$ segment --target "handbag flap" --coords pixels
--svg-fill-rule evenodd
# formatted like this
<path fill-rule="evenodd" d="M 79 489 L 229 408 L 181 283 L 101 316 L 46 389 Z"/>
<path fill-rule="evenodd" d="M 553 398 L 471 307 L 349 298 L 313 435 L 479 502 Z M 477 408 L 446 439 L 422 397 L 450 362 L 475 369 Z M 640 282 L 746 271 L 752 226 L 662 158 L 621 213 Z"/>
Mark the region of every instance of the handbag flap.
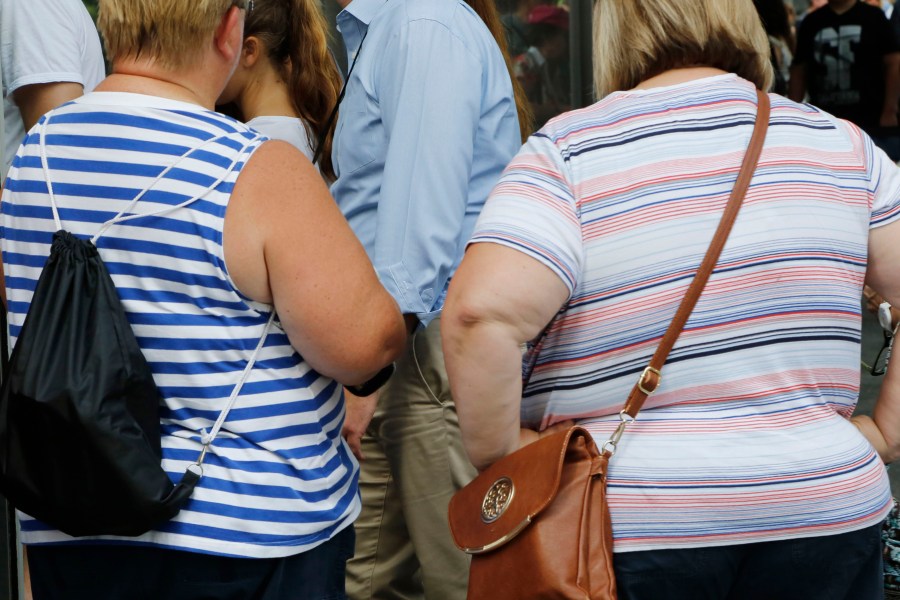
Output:
<path fill-rule="evenodd" d="M 540 439 L 497 461 L 452 497 L 449 507 L 449 524 L 455 544 L 462 550 L 471 554 L 484 553 L 500 547 L 517 536 L 549 505 L 558 491 L 563 467 L 570 447 L 579 445 L 583 450 L 579 453 L 585 460 L 600 456 L 589 432 L 580 427 L 573 427 L 559 433 Z"/>

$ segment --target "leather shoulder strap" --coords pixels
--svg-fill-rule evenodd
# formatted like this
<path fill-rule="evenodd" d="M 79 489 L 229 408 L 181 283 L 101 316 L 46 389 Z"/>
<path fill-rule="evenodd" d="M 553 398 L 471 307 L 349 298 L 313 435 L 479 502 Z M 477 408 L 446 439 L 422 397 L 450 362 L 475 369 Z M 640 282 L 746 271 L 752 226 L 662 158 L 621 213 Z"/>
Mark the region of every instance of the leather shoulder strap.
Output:
<path fill-rule="evenodd" d="M 647 397 L 657 389 L 661 380 L 661 370 L 670 352 L 681 333 L 717 262 L 739 211 L 757 165 L 762 150 L 769 121 L 770 109 L 769 96 L 765 93 L 757 90 L 758 102 L 758 112 L 751 139 L 732 192 L 709 248 L 672 321 L 650 361 L 632 390 L 624 406 L 623 413 L 628 415 L 633 419 L 641 409 Z"/>

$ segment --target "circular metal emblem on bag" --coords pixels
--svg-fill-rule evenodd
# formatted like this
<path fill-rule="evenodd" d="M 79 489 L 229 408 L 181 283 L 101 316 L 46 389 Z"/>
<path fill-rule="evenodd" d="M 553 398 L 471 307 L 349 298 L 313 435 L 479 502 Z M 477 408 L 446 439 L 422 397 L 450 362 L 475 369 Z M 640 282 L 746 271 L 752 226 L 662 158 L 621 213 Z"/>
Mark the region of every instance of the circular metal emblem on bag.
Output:
<path fill-rule="evenodd" d="M 514 491 L 513 482 L 507 477 L 503 477 L 496 481 L 487 492 L 482 503 L 482 520 L 486 523 L 490 523 L 498 519 L 505 511 L 513 499 Z"/>

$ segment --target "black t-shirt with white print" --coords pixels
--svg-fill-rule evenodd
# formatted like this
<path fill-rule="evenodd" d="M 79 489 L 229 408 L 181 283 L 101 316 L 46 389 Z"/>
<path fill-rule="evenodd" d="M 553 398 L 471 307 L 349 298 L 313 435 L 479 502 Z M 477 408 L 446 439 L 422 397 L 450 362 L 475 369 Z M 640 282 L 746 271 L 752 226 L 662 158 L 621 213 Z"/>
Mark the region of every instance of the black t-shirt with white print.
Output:
<path fill-rule="evenodd" d="M 900 51 L 900 47 L 885 15 L 880 9 L 858 1 L 851 9 L 839 15 L 826 6 L 814 11 L 804 18 L 799 30 L 795 62 L 806 66 L 808 92 L 811 103 L 841 118 L 847 119 L 864 128 L 878 127 L 884 99 L 885 83 L 883 60 L 885 55 Z"/>

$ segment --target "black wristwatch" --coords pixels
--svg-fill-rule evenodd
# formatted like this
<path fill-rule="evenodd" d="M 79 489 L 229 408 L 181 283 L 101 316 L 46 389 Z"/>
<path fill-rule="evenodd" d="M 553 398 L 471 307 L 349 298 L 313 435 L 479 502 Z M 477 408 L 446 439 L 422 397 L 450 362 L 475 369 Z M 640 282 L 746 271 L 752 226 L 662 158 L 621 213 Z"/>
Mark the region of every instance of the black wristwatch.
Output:
<path fill-rule="evenodd" d="M 362 397 L 369 396 L 386 384 L 395 371 L 395 367 L 394 363 L 390 363 L 371 378 L 362 384 L 344 386 L 353 395 Z"/>

